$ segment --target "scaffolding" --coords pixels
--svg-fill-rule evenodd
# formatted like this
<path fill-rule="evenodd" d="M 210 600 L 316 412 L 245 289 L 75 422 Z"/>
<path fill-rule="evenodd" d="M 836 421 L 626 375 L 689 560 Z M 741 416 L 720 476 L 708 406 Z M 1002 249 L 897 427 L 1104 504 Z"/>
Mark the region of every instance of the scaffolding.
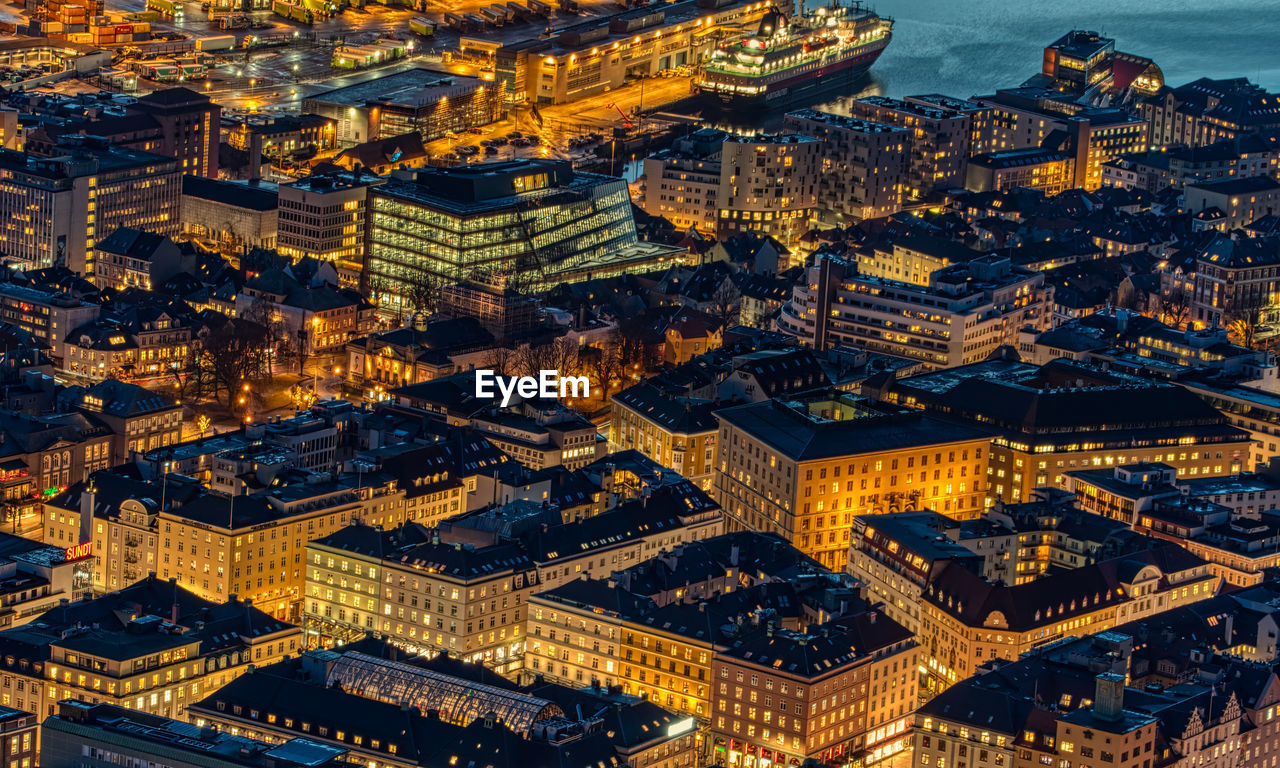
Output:
<path fill-rule="evenodd" d="M 535 723 L 565 715 L 558 705 L 546 700 L 485 684 L 441 674 L 425 668 L 379 658 L 358 652 L 346 652 L 334 662 L 327 675 L 326 685 L 338 684 L 345 690 L 362 696 L 396 704 L 407 704 L 425 712 L 435 709 L 442 720 L 464 726 L 493 712 L 512 731 L 527 735 Z"/>

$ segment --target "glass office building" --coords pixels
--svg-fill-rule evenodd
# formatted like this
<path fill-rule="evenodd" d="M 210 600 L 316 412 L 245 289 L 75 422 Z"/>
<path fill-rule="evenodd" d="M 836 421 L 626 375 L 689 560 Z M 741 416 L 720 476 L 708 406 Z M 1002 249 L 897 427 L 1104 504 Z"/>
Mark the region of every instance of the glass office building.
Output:
<path fill-rule="evenodd" d="M 398 315 L 413 310 L 407 298 L 415 286 L 433 290 L 477 276 L 500 276 L 522 291 L 539 292 L 560 283 L 604 277 L 630 270 L 657 268 L 673 260 L 680 250 L 638 241 L 626 183 L 622 179 L 574 171 L 567 162 L 543 160 L 514 161 L 396 172 L 386 184 L 369 190 L 369 240 L 364 274 L 372 297 L 383 314 Z"/>

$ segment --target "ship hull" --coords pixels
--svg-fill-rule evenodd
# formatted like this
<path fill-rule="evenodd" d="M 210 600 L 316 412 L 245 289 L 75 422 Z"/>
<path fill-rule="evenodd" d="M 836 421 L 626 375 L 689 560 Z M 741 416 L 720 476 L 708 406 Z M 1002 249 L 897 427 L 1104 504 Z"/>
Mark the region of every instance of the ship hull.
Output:
<path fill-rule="evenodd" d="M 721 91 L 705 88 L 699 90 L 698 96 L 710 108 L 728 110 L 752 109 L 777 110 L 814 102 L 814 97 L 832 94 L 843 89 L 849 89 L 868 73 L 888 45 L 886 39 L 886 45 L 846 59 L 769 84 L 764 92 L 750 95 Z"/>

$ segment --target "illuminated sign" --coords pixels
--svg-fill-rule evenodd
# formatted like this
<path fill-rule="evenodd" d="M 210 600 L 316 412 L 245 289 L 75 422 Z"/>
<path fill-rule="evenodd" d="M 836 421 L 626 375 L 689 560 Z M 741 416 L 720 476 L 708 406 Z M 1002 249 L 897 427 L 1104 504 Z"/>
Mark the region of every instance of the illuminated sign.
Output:
<path fill-rule="evenodd" d="M 66 562 L 87 558 L 91 556 L 93 552 L 93 544 L 91 541 L 65 548 L 64 553 L 64 558 Z"/>
<path fill-rule="evenodd" d="M 666 732 L 668 738 L 691 731 L 693 728 L 694 722 L 692 718 L 685 718 L 685 719 L 677 721 L 668 725 Z"/>

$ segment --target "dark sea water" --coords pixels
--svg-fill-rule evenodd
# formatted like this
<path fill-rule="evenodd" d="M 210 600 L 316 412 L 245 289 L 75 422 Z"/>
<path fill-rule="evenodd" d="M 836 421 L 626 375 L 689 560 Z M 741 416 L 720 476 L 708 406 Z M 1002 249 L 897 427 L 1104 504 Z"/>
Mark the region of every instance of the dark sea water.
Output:
<path fill-rule="evenodd" d="M 894 96 L 939 92 L 963 98 L 988 93 L 998 88 L 1015 86 L 1039 70 L 1042 48 L 1072 28 L 1091 29 L 1115 39 L 1117 49 L 1156 60 L 1170 85 L 1179 85 L 1199 77 L 1246 77 L 1271 90 L 1280 92 L 1280 0 L 908 0 L 874 0 L 869 7 L 895 19 L 894 39 L 872 71 L 869 91 Z"/>

